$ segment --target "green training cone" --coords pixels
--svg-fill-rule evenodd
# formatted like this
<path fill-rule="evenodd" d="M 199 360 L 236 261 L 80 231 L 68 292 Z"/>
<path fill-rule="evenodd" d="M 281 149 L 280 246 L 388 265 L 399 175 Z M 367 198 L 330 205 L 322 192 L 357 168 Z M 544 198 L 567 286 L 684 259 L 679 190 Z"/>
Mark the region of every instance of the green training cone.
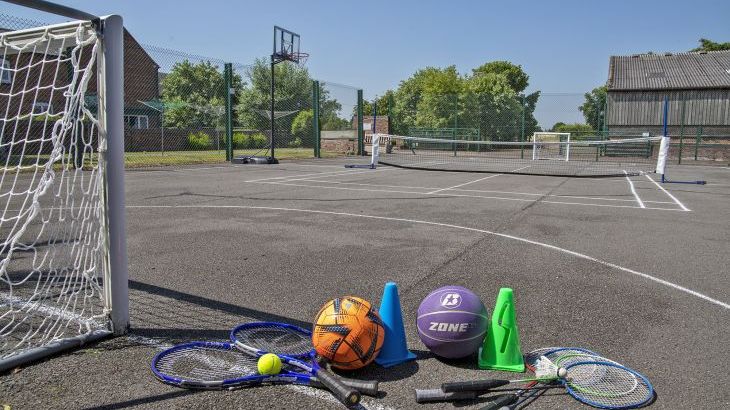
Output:
<path fill-rule="evenodd" d="M 488 332 L 482 347 L 479 352 L 478 361 L 479 368 L 486 369 L 520 372 L 525 372 L 524 360 L 520 348 L 519 335 L 514 307 L 513 290 L 509 288 L 501 288 L 499 292 Z"/>

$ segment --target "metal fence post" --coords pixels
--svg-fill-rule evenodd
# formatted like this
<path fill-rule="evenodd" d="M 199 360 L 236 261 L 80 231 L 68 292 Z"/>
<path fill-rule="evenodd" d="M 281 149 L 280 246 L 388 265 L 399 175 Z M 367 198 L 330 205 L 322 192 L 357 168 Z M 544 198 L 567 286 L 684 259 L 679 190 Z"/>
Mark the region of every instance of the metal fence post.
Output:
<path fill-rule="evenodd" d="M 698 151 L 699 147 L 702 137 L 703 128 L 701 126 L 697 128 L 694 151 L 694 160 L 697 161 L 698 159 Z"/>
<path fill-rule="evenodd" d="M 232 95 L 234 91 L 232 85 L 232 63 L 224 63 L 224 70 L 225 94 L 225 122 L 226 144 L 226 161 L 232 161 L 233 157 L 233 130 Z"/>
<path fill-rule="evenodd" d="M 524 153 L 525 131 L 526 133 L 525 126 L 526 116 L 525 99 L 525 95 L 520 95 L 521 115 L 520 137 L 520 141 L 524 144 L 521 144 L 521 150 L 520 154 L 521 154 L 520 158 L 524 160 Z"/>
<path fill-rule="evenodd" d="M 313 116 L 312 123 L 313 127 L 314 149 L 314 156 L 317 158 L 321 158 L 320 133 L 319 113 L 320 105 L 320 86 L 319 81 L 313 79 L 312 86 L 313 110 Z"/>
<path fill-rule="evenodd" d="M 685 114 L 686 100 L 684 96 L 682 98 L 681 116 L 680 121 L 679 143 L 678 158 L 678 164 L 681 164 L 682 159 L 683 143 L 684 130 L 685 120 Z"/>
<path fill-rule="evenodd" d="M 365 156 L 364 143 L 364 135 L 363 112 L 363 90 L 358 88 L 357 93 L 357 143 L 358 155 Z"/>

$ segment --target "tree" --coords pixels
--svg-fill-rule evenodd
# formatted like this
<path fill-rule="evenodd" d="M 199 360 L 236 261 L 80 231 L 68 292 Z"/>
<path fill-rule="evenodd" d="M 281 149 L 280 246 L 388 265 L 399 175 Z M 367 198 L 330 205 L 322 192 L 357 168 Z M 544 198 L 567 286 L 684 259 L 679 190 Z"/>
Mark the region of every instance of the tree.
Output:
<path fill-rule="evenodd" d="M 576 137 L 589 135 L 593 135 L 595 131 L 591 125 L 583 123 L 567 123 L 557 122 L 551 129 L 552 132 L 556 132 L 571 133 L 571 137 Z"/>
<path fill-rule="evenodd" d="M 212 127 L 222 125 L 225 100 L 225 83 L 222 71 L 219 67 L 208 61 L 194 64 L 186 60 L 175 64 L 170 72 L 162 79 L 162 101 L 164 105 L 164 125 L 170 127 Z M 240 75 L 233 75 L 233 88 L 239 91 L 242 87 L 242 81 Z"/>
<path fill-rule="evenodd" d="M 520 66 L 504 61 L 497 61 L 484 64 L 473 70 L 471 75 L 461 75 L 454 66 L 442 68 L 428 67 L 417 71 L 407 79 L 402 81 L 394 92 L 388 91 L 378 102 L 378 114 L 382 113 L 380 106 L 385 103 L 392 120 L 391 129 L 398 134 L 407 134 L 412 127 L 427 128 L 457 128 L 461 130 L 454 134 L 457 138 L 470 138 L 475 135 L 470 130 L 478 130 L 482 140 L 493 140 L 516 141 L 523 135 L 528 135 L 539 129 L 537 122 L 533 115 L 540 93 L 536 92 L 524 96 L 524 91 L 529 84 L 529 77 Z M 365 112 L 370 113 L 372 109 L 368 106 Z"/>
<path fill-rule="evenodd" d="M 538 91 L 525 96 L 523 92 L 529 84 L 529 76 L 523 71 L 521 67 L 505 61 L 497 61 L 484 64 L 473 71 L 473 75 L 467 79 L 468 90 L 478 102 L 473 107 L 465 109 L 465 115 L 478 116 L 478 126 L 483 137 L 491 140 L 510 141 L 516 141 L 525 136 L 530 135 L 539 128 L 534 113 L 540 92 Z"/>
<path fill-rule="evenodd" d="M 584 95 L 585 101 L 578 109 L 583 113 L 586 123 L 591 126 L 594 131 L 601 131 L 601 128 L 604 124 L 604 111 L 606 106 L 607 90 L 606 86 L 601 86 L 593 89 L 591 92 Z"/>
<path fill-rule="evenodd" d="M 270 130 L 270 95 L 271 71 L 269 62 L 265 59 L 258 59 L 244 72 L 248 81 L 248 86 L 242 89 L 237 107 L 237 114 L 238 125 L 248 129 L 263 130 Z M 291 63 L 282 63 L 275 66 L 275 111 L 291 111 L 291 115 L 285 115 L 278 118 L 275 116 L 277 130 L 291 131 L 292 123 L 299 111 L 311 108 L 311 87 L 312 81 L 306 68 Z"/>
<path fill-rule="evenodd" d="M 391 90 L 387 90 L 384 94 L 377 97 L 377 114 L 380 116 L 388 115 L 392 115 L 392 111 L 390 105 L 395 103 L 395 93 Z M 374 107 L 373 102 L 374 104 L 375 100 L 371 101 L 363 100 L 363 115 L 373 115 Z"/>
<path fill-rule="evenodd" d="M 696 48 L 691 50 L 691 51 L 695 52 L 700 51 L 715 51 L 730 50 L 730 42 L 719 43 L 703 38 L 699 39 L 700 46 Z"/>
<path fill-rule="evenodd" d="M 518 94 L 523 92 L 529 84 L 529 77 L 523 70 L 521 66 L 513 64 L 507 61 L 492 61 L 484 64 L 472 70 L 474 77 L 487 74 L 499 74 L 505 77 L 510 87 Z"/>
<path fill-rule="evenodd" d="M 407 133 L 409 128 L 414 127 L 431 127 L 429 128 L 452 126 L 458 112 L 458 108 L 456 104 L 458 100 L 458 94 L 463 90 L 463 80 L 454 66 L 443 68 L 428 67 L 417 71 L 410 77 L 402 81 L 394 94 L 395 103 L 392 116 L 394 120 L 391 127 L 395 133 Z"/>

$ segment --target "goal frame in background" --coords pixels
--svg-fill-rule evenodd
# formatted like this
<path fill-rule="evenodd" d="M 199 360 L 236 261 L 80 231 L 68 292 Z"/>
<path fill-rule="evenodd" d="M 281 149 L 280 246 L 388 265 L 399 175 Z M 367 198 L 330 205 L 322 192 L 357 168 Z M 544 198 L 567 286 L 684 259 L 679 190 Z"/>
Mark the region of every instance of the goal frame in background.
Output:
<path fill-rule="evenodd" d="M 0 360 L 0 373 L 37 360 L 108 336 L 125 334 L 129 328 L 129 310 L 124 189 L 124 135 L 123 114 L 124 108 L 123 61 L 123 19 L 116 15 L 98 17 L 75 9 L 41 0 L 3 0 L 7 2 L 78 20 L 73 22 L 2 33 L 3 39 L 19 35 L 25 37 L 42 36 L 55 29 L 89 22 L 101 38 L 96 57 L 96 69 L 98 141 L 94 148 L 97 152 L 101 184 L 99 197 L 100 205 L 105 211 L 99 222 L 104 249 L 102 259 L 103 308 L 107 317 L 105 329 L 97 329 L 72 335 L 64 333 L 61 337 L 55 337 L 45 340 L 44 345 L 21 348 Z M 15 142 L 16 134 L 11 136 Z M 60 314 L 54 310 L 53 315 Z M 8 290 L 13 288 L 8 284 Z"/>
<path fill-rule="evenodd" d="M 534 132 L 530 141 L 533 143 L 533 149 L 532 160 L 562 160 L 566 162 L 570 160 L 570 145 L 571 133 L 559 132 Z M 559 155 L 555 156 L 541 156 L 540 154 L 546 148 L 557 149 Z"/>

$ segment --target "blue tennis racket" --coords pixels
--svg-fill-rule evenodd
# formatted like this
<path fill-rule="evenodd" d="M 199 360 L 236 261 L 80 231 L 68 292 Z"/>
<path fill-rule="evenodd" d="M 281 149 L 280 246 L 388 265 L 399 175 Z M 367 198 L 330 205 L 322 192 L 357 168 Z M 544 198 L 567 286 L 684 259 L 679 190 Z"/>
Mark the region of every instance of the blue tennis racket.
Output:
<path fill-rule="evenodd" d="M 156 378 L 165 383 L 182 388 L 195 389 L 231 389 L 270 384 L 294 384 L 324 388 L 319 378 L 296 367 L 283 363 L 281 373 L 274 375 L 260 375 L 257 370 L 257 357 L 243 353 L 231 343 L 211 342 L 191 342 L 174 346 L 159 353 L 152 360 L 151 369 Z M 342 383 L 368 395 L 378 395 L 378 381 L 368 381 L 339 378 Z"/>
<path fill-rule="evenodd" d="M 344 384 L 334 375 L 325 368 L 320 366 L 316 352 L 312 345 L 312 333 L 308 330 L 290 324 L 273 322 L 253 322 L 239 325 L 232 330 L 230 335 L 234 345 L 241 351 L 252 356 L 259 357 L 268 353 L 276 354 L 282 362 L 297 368 L 316 377 L 337 399 L 348 406 L 356 404 L 360 401 L 361 396 L 359 390 Z"/>

